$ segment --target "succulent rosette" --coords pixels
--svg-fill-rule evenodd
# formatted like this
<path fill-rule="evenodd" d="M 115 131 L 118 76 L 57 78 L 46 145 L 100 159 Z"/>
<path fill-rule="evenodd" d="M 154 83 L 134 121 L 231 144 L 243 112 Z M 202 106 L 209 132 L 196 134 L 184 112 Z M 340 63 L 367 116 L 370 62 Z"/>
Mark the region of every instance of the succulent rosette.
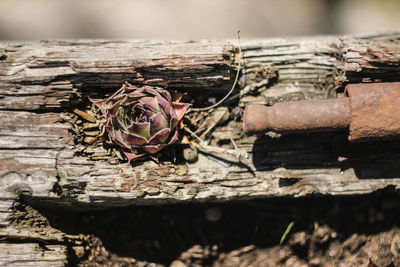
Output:
<path fill-rule="evenodd" d="M 182 119 L 190 104 L 172 101 L 171 94 L 166 90 L 159 88 L 147 86 L 136 87 L 126 82 L 120 90 L 106 100 L 94 101 L 101 111 L 104 121 L 104 129 L 108 134 L 112 141 L 119 145 L 129 161 L 135 160 L 147 154 L 155 154 L 165 147 L 178 141 L 178 124 Z"/>

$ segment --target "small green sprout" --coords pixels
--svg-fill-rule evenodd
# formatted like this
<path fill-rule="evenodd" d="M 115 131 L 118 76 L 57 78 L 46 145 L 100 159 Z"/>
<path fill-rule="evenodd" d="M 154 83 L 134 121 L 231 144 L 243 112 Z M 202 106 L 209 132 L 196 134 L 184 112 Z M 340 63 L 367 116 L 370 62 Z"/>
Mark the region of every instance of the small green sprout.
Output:
<path fill-rule="evenodd" d="M 287 236 L 290 232 L 295 223 L 295 221 L 291 221 L 287 227 L 280 240 L 280 244 L 281 246 L 284 242 Z"/>

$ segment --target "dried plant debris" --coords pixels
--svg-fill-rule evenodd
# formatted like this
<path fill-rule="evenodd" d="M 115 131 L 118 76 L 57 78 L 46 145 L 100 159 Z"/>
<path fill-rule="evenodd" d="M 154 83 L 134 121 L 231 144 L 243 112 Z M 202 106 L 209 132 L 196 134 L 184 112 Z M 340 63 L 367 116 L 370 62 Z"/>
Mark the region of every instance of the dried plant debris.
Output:
<path fill-rule="evenodd" d="M 194 111 L 186 113 L 191 104 L 179 102 L 182 100 L 193 103 L 195 99 L 191 99 L 187 94 L 172 92 L 156 87 L 144 86 L 134 86 L 126 83 L 116 92 L 107 98 L 100 100 L 93 100 L 85 106 L 73 109 L 70 115 L 73 132 L 78 153 L 89 157 L 93 160 L 106 160 L 113 164 L 118 164 L 127 160 L 130 162 L 139 159 L 151 158 L 157 161 L 160 159 L 174 162 L 176 158 L 174 146 L 169 149 L 163 149 L 172 144 L 179 144 L 178 153 L 185 162 L 192 163 L 198 160 L 197 153 L 199 149 L 203 152 L 214 154 L 230 154 L 238 158 L 247 157 L 247 153 L 243 151 L 238 151 L 234 140 L 238 141 L 241 137 L 239 124 L 241 110 L 238 106 L 230 108 L 223 106 L 205 111 Z M 225 134 L 220 131 L 214 132 L 222 127 L 226 127 L 229 123 L 236 123 L 234 127 Z M 231 130 L 236 127 L 238 131 Z"/>
<path fill-rule="evenodd" d="M 111 163 L 117 164 L 121 160 L 123 160 L 123 158 L 117 147 L 110 145 L 105 144 L 105 145 L 100 144 L 101 129 L 100 120 L 100 115 L 96 113 L 96 108 L 92 105 L 88 105 L 79 109 L 75 108 L 70 115 L 71 130 L 74 135 L 76 148 L 76 153 L 88 156 L 93 160 L 107 160 Z"/>
<path fill-rule="evenodd" d="M 86 235 L 82 237 L 83 244 L 78 246 L 72 246 L 72 252 L 76 262 L 74 263 L 78 266 L 144 266 L 162 266 L 162 265 L 154 263 L 143 261 L 139 261 L 135 259 L 127 257 L 120 257 L 113 253 L 107 251 L 102 242 L 99 238 L 91 235 Z"/>
<path fill-rule="evenodd" d="M 247 152 L 242 150 L 238 149 L 234 140 L 237 140 L 241 138 L 240 124 L 235 121 L 235 114 L 227 107 L 220 107 L 207 112 L 191 113 L 186 117 L 184 129 L 190 138 L 190 146 L 207 154 L 220 154 L 231 155 L 238 159 L 247 159 L 248 157 Z M 223 131 L 216 132 L 217 128 L 221 129 L 225 127 L 228 129 L 225 134 Z"/>

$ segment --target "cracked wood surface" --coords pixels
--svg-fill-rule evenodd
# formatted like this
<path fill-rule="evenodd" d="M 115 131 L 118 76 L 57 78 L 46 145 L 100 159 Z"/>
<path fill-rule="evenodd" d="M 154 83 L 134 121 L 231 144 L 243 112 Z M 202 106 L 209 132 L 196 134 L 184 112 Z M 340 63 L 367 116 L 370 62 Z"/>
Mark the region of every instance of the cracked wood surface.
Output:
<path fill-rule="evenodd" d="M 110 152 L 101 146 L 86 148 L 76 143 L 69 117 L 73 108 L 87 104 L 87 97 L 100 97 L 119 88 L 124 81 L 162 86 L 174 90 L 219 97 L 232 86 L 235 67 L 240 59 L 243 64 L 240 80 L 241 88 L 251 85 L 254 91 L 240 98 L 238 105 L 243 106 L 248 103 L 272 104 L 278 101 L 335 97 L 347 82 L 400 81 L 400 33 L 378 35 L 257 40 L 242 40 L 242 59 L 235 41 L 167 42 L 123 41 L 91 41 L 1 42 L 0 48 L 0 225 L 7 240 L 12 243 L 18 239 L 31 240 L 27 243 L 3 244 L 0 248 L 0 261 L 3 265 L 16 263 L 20 265 L 47 264 L 64 265 L 67 260 L 65 234 L 55 231 L 45 231 L 29 227 L 23 227 L 13 219 L 20 198 L 41 205 L 69 207 L 75 209 L 84 209 L 141 204 L 145 205 L 197 201 L 201 202 L 239 200 L 272 197 L 298 197 L 313 194 L 337 195 L 366 194 L 388 187 L 398 189 L 400 185 L 399 145 L 396 141 L 367 144 L 348 144 L 345 133 L 333 133 L 275 137 L 242 137 L 240 122 L 232 121 L 216 129 L 211 135 L 227 148 L 231 148 L 230 138 L 234 139 L 238 147 L 249 152 L 250 160 L 239 160 L 232 156 L 200 154 L 197 162 L 189 164 L 155 164 L 151 160 L 135 166 L 124 163 L 109 163 Z"/>
<path fill-rule="evenodd" d="M 235 42 L 186 42 L 88 41 L 58 41 L 23 43 L 13 42 L 1 44 L 0 87 L 0 150 L 2 194 L 7 197 L 17 197 L 21 194 L 29 196 L 33 201 L 46 201 L 67 205 L 87 206 L 91 204 L 109 207 L 132 204 L 154 204 L 196 200 L 201 201 L 226 200 L 276 196 L 303 196 L 309 194 L 364 194 L 391 185 L 399 187 L 397 168 L 392 171 L 378 171 L 394 167 L 398 156 L 394 150 L 378 151 L 376 146 L 367 144 L 355 146 L 347 143 L 341 135 L 333 134 L 271 138 L 241 137 L 241 124 L 233 121 L 213 133 L 222 140 L 236 139 L 239 147 L 250 153 L 250 159 L 246 161 L 223 155 L 213 156 L 202 154 L 195 164 L 170 164 L 158 165 L 150 161 L 132 167 L 128 163 L 111 164 L 104 160 L 93 160 L 100 155 L 108 155 L 108 151 L 100 145 L 83 155 L 75 143 L 67 112 L 90 96 L 98 96 L 115 89 L 126 80 L 135 83 L 144 83 L 180 89 L 189 93 L 204 90 L 210 95 L 227 90 L 232 82 L 230 62 L 234 65 L 240 60 Z M 291 39 L 252 40 L 242 41 L 243 60 L 242 87 L 263 80 L 272 79 L 259 89 L 260 96 L 243 96 L 239 103 L 256 102 L 270 104 L 277 101 L 331 97 L 343 83 L 368 79 L 384 81 L 394 79 L 393 73 L 399 73 L 399 34 L 358 38 L 348 37 L 326 37 Z M 373 164 L 377 168 L 371 178 L 363 173 L 362 164 Z M 347 156 L 349 150 L 371 150 L 367 157 L 364 153 Z M 296 182 L 286 185 L 283 179 L 291 179 Z M 390 148 L 398 144 L 389 142 Z M 277 76 L 269 76 L 273 71 Z"/>
<path fill-rule="evenodd" d="M 127 163 L 111 164 L 104 160 L 95 160 L 96 156 L 110 154 L 101 145 L 82 153 L 74 138 L 67 112 L 90 96 L 98 96 L 118 87 L 124 81 L 151 84 L 184 90 L 189 93 L 204 90 L 210 95 L 227 90 L 232 82 L 230 62 L 235 65 L 239 59 L 235 42 L 185 42 L 93 41 L 52 41 L 48 42 L 16 43 L 1 43 L 0 90 L 0 150 L 2 195 L 9 197 L 27 195 L 34 201 L 43 201 L 76 206 L 98 205 L 111 207 L 132 204 L 154 204 L 196 200 L 201 201 L 226 200 L 276 196 L 302 196 L 310 194 L 364 194 L 392 185 L 398 188 L 397 156 L 395 149 L 380 151 L 375 144 L 349 145 L 340 134 L 317 134 L 309 136 L 289 136 L 276 139 L 265 137 L 241 137 L 241 123 L 232 121 L 226 126 L 217 128 L 214 134 L 221 140 L 235 139 L 239 147 L 251 154 L 248 161 L 224 155 L 213 156 L 202 154 L 197 162 L 192 164 L 168 164 L 158 165 L 150 161 L 132 167 Z M 270 104 L 277 101 L 331 97 L 342 84 L 354 81 L 360 82 L 359 77 L 383 81 L 394 79 L 392 73 L 399 73 L 399 34 L 358 38 L 348 37 L 326 37 L 291 39 L 252 40 L 242 41 L 243 61 L 242 86 L 269 79 L 271 71 L 276 73 L 276 78 L 258 89 L 260 96 L 243 96 L 239 103 L 256 102 Z M 373 175 L 364 174 L 362 165 L 374 164 Z M 386 147 L 396 147 L 397 143 L 390 142 Z M 285 178 L 297 182 L 285 184 Z M 366 155 L 356 150 L 371 151 Z"/>
<path fill-rule="evenodd" d="M 1 266 L 66 266 L 67 262 L 67 247 L 58 245 L 50 245 L 40 246 L 39 244 L 31 243 L 17 244 L 4 243 L 0 243 L 0 262 Z"/>

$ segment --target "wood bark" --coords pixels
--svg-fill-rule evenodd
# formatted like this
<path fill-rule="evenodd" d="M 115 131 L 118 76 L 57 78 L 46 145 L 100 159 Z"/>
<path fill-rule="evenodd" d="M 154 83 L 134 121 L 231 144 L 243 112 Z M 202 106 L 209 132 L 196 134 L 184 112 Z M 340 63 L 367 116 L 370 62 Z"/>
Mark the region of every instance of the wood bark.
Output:
<path fill-rule="evenodd" d="M 399 144 L 393 141 L 368 144 L 351 144 L 346 141 L 346 133 L 331 133 L 303 135 L 248 137 L 242 135 L 240 121 L 231 120 L 223 126 L 218 126 L 210 137 L 213 144 L 232 149 L 231 138 L 239 148 L 248 152 L 251 157 L 247 160 L 228 155 L 200 153 L 196 163 L 167 163 L 159 164 L 149 161 L 134 165 L 118 161 L 108 148 L 102 145 L 88 146 L 76 139 L 79 134 L 71 122 L 74 108 L 84 109 L 91 105 L 87 97 L 102 98 L 119 88 L 123 82 L 154 85 L 185 92 L 194 98 L 208 96 L 218 99 L 231 88 L 239 60 L 242 64 L 239 88 L 251 88 L 250 92 L 238 99 L 238 107 L 251 103 L 272 104 L 278 101 L 334 97 L 342 92 L 346 83 L 400 81 L 400 33 L 378 35 L 250 40 L 241 40 L 241 55 L 236 40 L 223 41 L 174 42 L 118 41 L 92 41 L 0 42 L 0 188 L 1 206 L 0 221 L 3 232 L 10 235 L 22 232 L 11 218 L 15 212 L 15 206 L 21 197 L 32 203 L 81 209 L 200 201 L 201 202 L 239 200 L 272 197 L 298 197 L 312 194 L 333 195 L 365 194 L 389 187 L 398 189 L 400 185 Z M 58 263 L 66 260 L 62 234 L 53 234 L 47 238 L 57 241 L 56 255 L 49 255 L 49 259 Z M 37 240 L 46 235 L 36 233 L 34 228 L 23 234 Z M 36 245 L 27 248 L 26 258 Z"/>

